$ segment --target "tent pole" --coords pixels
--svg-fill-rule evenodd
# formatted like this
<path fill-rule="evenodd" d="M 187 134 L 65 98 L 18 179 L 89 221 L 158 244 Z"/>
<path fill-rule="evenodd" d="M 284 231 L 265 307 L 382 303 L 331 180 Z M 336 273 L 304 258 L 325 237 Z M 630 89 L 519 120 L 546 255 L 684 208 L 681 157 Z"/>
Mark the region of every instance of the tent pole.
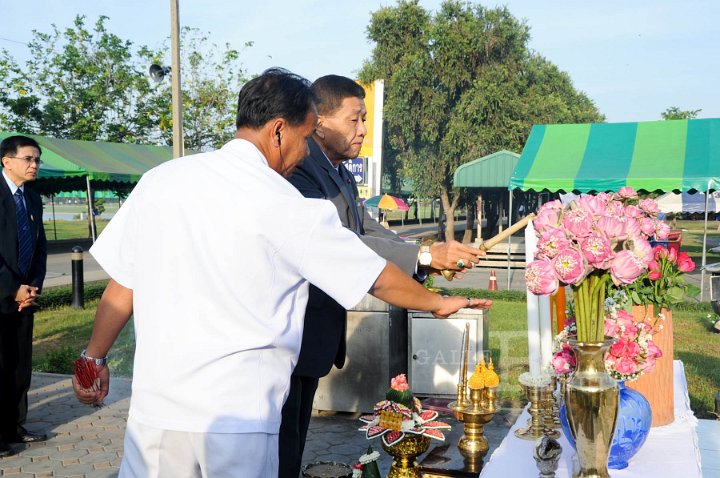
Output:
<path fill-rule="evenodd" d="M 505 290 L 510 290 L 511 278 L 511 251 L 512 237 L 509 235 L 507 245 L 507 289 Z M 511 188 L 509 191 L 509 197 L 508 220 L 508 228 L 511 224 L 512 211 L 513 203 L 513 191 Z M 502 223 L 502 214 L 501 216 L 501 225 Z"/>
<path fill-rule="evenodd" d="M 702 252 L 701 275 L 701 284 L 700 301 L 702 302 L 704 298 L 705 273 L 706 257 L 707 232 L 708 220 L 708 214 L 710 191 L 710 187 L 712 180 L 708 180 L 708 185 L 705 194 L 705 207 L 704 226 L 703 243 Z"/>
<path fill-rule="evenodd" d="M 54 240 L 57 240 L 56 218 L 55 212 L 55 208 L 54 199 L 55 195 L 53 193 L 51 196 L 51 204 L 52 210 L 53 224 L 54 236 Z"/>
<path fill-rule="evenodd" d="M 477 224 L 477 233 L 478 243 L 482 243 L 482 219 L 483 215 L 482 204 L 482 189 L 479 195 L 478 193 L 477 204 L 477 218 L 476 216 Z"/>
<path fill-rule="evenodd" d="M 91 233 L 92 242 L 94 243 L 96 238 L 96 231 L 92 203 L 92 190 L 90 181 L 89 176 L 86 176 L 87 198 L 88 220 Z"/>

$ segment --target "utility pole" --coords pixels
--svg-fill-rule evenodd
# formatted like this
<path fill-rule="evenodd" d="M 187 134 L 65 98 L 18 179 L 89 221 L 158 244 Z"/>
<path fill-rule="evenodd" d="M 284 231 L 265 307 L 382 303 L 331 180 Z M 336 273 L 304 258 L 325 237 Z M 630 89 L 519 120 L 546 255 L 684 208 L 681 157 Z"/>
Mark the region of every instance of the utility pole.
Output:
<path fill-rule="evenodd" d="M 172 100 L 173 140 L 173 157 L 177 158 L 184 155 L 184 140 L 181 86 L 180 52 L 179 27 L 179 0 L 170 0 L 171 10 L 171 46 L 172 54 L 171 63 L 172 73 L 171 78 Z"/>

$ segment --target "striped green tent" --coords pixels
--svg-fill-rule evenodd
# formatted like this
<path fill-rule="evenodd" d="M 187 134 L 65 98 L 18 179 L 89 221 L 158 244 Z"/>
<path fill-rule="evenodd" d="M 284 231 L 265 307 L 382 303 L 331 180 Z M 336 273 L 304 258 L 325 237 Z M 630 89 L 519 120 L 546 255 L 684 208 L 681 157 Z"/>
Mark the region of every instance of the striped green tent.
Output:
<path fill-rule="evenodd" d="M 457 169 L 454 174 L 453 183 L 454 187 L 474 187 L 489 188 L 498 187 L 505 188 L 518 161 L 519 155 L 510 151 L 502 150 L 495 153 L 482 157 L 461 165 Z"/>
<path fill-rule="evenodd" d="M 720 189 L 720 118 L 628 123 L 547 125 L 534 125 L 510 181 L 509 189 L 559 192 L 590 192 L 615 191 L 624 186 L 631 186 L 637 190 L 669 192 L 706 192 Z M 706 204 L 702 256 L 702 266 L 706 264 L 708 209 Z M 704 294 L 705 272 L 703 268 L 701 279 L 701 301 Z"/>
<path fill-rule="evenodd" d="M 671 192 L 701 192 L 717 189 L 720 178 L 720 119 L 696 119 L 648 122 L 548 125 L 534 125 L 519 161 L 510 179 L 509 189 L 542 191 L 585 192 L 615 191 L 624 186 L 631 186 L 638 190 Z"/>
<path fill-rule="evenodd" d="M 148 170 L 172 158 L 172 150 L 168 147 L 145 145 L 59 139 L 33 135 L 27 135 L 37 140 L 43 150 L 42 155 L 42 163 L 38 179 L 38 189 L 45 189 L 43 183 L 45 179 L 64 179 L 69 181 L 53 181 L 53 184 L 58 184 L 58 190 L 70 191 L 84 188 L 85 177 L 93 182 L 118 183 L 134 183 Z M 18 133 L 0 132 L 0 140 Z M 74 178 L 83 178 L 82 182 L 70 181 Z"/>

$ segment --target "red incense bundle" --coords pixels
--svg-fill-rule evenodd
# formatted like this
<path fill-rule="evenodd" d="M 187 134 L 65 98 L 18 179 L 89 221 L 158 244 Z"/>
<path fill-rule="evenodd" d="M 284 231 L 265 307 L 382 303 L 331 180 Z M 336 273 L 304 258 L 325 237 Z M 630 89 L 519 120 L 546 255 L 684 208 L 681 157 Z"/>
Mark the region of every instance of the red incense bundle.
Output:
<path fill-rule="evenodd" d="M 96 379 L 98 378 L 97 367 L 93 361 L 83 358 L 79 358 L 73 362 L 73 372 L 78 382 L 82 388 L 96 390 Z"/>

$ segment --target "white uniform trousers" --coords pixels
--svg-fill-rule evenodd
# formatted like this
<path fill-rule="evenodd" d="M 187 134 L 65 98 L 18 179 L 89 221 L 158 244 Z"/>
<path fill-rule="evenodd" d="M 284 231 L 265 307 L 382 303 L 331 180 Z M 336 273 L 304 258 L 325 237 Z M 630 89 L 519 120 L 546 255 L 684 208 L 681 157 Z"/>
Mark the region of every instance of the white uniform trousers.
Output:
<path fill-rule="evenodd" d="M 127 424 L 124 441 L 124 453 L 118 478 L 276 478 L 278 474 L 278 435 L 263 433 L 204 433 L 176 431 L 160 429 L 141 424 L 129 417 Z"/>

